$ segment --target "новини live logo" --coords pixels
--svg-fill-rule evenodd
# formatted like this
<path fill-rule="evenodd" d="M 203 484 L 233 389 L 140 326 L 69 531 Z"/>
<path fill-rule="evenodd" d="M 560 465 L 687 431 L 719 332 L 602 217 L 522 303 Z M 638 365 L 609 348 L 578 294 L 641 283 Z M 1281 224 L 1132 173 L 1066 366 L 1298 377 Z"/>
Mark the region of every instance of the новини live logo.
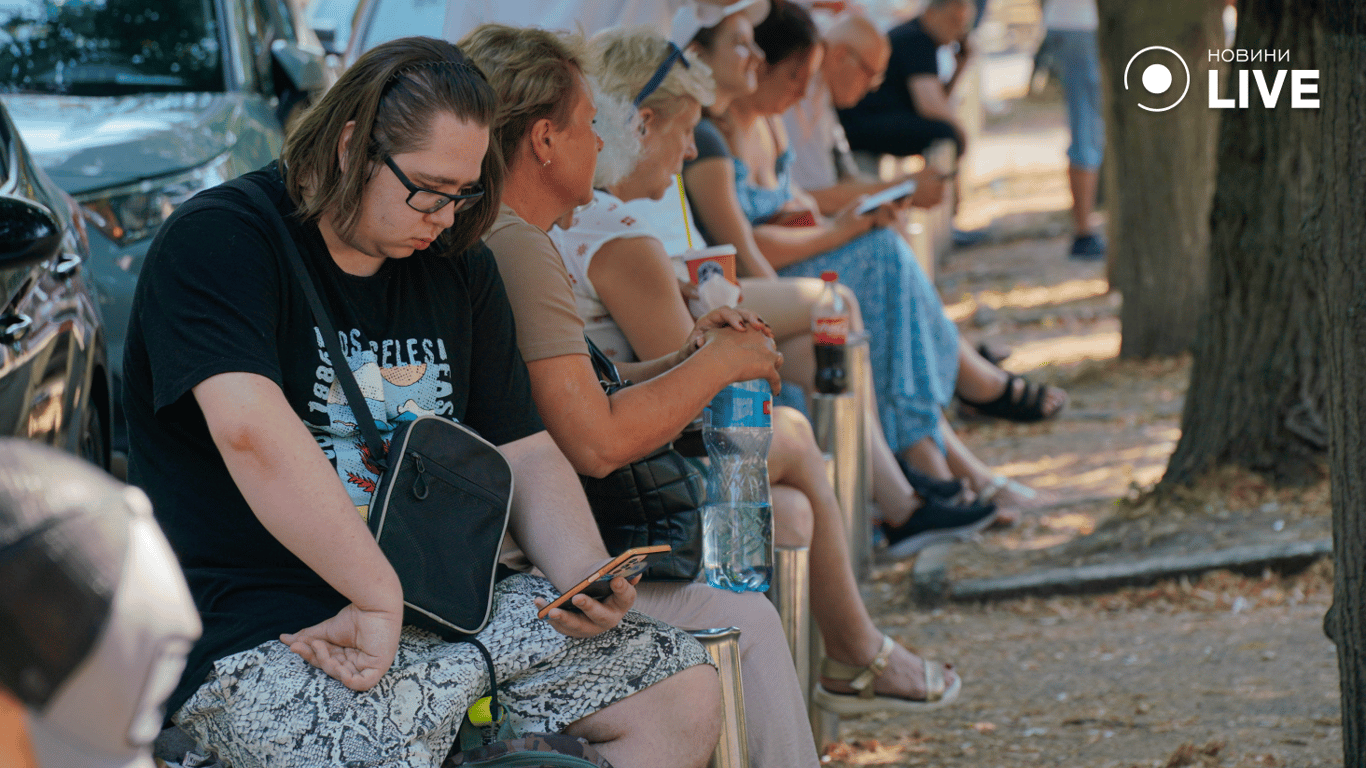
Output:
<path fill-rule="evenodd" d="M 1251 85 L 1255 85 L 1261 104 L 1266 108 L 1276 107 L 1288 83 L 1291 109 L 1319 108 L 1318 89 L 1319 70 L 1277 69 L 1270 75 L 1262 69 L 1235 69 L 1238 84 L 1236 97 L 1220 98 L 1219 73 L 1218 68 L 1209 70 L 1208 107 L 1216 109 L 1249 108 L 1253 101 Z M 1124 89 L 1129 91 L 1129 73 L 1136 60 L 1145 53 L 1153 52 L 1152 58 L 1175 60 L 1184 75 L 1184 84 L 1179 96 L 1169 104 L 1154 106 L 1139 102 L 1138 107 L 1151 112 L 1162 112 L 1172 109 L 1183 101 L 1189 91 L 1192 77 L 1187 63 L 1176 51 L 1164 46 L 1148 46 L 1135 53 L 1126 64 L 1123 76 Z M 1270 63 L 1289 62 L 1290 50 L 1213 49 L 1208 52 L 1208 61 L 1223 63 Z M 1154 96 L 1161 96 L 1173 90 L 1173 68 L 1159 60 L 1145 66 L 1139 79 L 1143 90 Z"/>

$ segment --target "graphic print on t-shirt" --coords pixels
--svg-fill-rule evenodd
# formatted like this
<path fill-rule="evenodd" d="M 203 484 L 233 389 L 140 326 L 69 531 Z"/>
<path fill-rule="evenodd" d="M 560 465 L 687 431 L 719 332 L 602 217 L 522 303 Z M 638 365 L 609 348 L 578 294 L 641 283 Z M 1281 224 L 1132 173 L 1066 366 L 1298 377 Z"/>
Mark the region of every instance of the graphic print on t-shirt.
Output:
<path fill-rule="evenodd" d="M 437 415 L 449 418 L 453 413 L 451 374 L 446 347 L 443 339 L 365 340 L 359 330 L 338 332 L 342 349 L 387 451 L 394 428 L 425 415 Z M 380 473 L 330 361 L 320 329 L 314 327 L 320 362 L 313 387 L 314 399 L 309 402 L 310 421 L 308 425 L 326 456 L 334 462 L 339 476 L 362 517 L 367 519 L 369 505 Z"/>

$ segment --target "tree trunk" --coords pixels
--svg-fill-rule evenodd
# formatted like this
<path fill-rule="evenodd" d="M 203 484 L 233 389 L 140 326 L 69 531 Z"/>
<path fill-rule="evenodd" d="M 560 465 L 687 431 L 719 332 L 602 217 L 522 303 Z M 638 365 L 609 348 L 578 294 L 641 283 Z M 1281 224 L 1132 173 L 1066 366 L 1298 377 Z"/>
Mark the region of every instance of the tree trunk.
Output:
<path fill-rule="evenodd" d="M 1194 362 L 1184 410 L 1181 439 L 1169 463 L 1163 483 L 1188 483 L 1212 465 L 1234 464 L 1273 474 L 1285 482 L 1311 480 L 1315 459 L 1327 446 L 1324 404 L 1326 384 L 1319 354 L 1323 333 L 1307 268 L 1307 250 L 1314 240 L 1303 224 L 1319 199 L 1324 158 L 1319 110 L 1290 108 L 1288 73 L 1276 109 L 1264 109 L 1252 83 L 1249 108 L 1222 110 L 1216 187 L 1210 219 L 1209 282 L 1204 314 L 1194 344 Z M 1319 69 L 1322 41 L 1322 3 L 1297 0 L 1242 0 L 1235 49 L 1289 51 L 1289 63 L 1243 63 L 1240 68 L 1261 69 L 1271 82 L 1277 69 Z M 1237 89 L 1232 74 L 1222 80 L 1227 98 Z"/>
<path fill-rule="evenodd" d="M 1213 190 L 1217 114 L 1202 97 L 1208 89 L 1208 50 L 1223 48 L 1222 1 L 1098 0 L 1099 37 L 1104 85 L 1107 151 L 1115 160 L 1108 191 L 1111 284 L 1123 294 L 1121 357 L 1140 357 L 1177 354 L 1190 348 L 1206 297 L 1209 207 Z M 1127 91 L 1124 85 L 1126 63 L 1147 46 L 1164 46 L 1176 51 L 1190 68 L 1190 88 L 1179 105 L 1168 111 L 1152 112 L 1139 108 L 1140 103 L 1156 108 L 1173 104 L 1186 84 L 1185 69 L 1166 51 L 1149 51 L 1137 56 L 1129 70 Z M 1164 64 L 1173 76 L 1169 91 L 1156 96 L 1143 90 L 1142 73 L 1152 64 Z"/>
<path fill-rule="evenodd" d="M 1328 389 L 1329 450 L 1332 484 L 1335 574 L 1334 603 L 1325 625 L 1337 645 L 1340 672 L 1345 766 L 1366 765 L 1366 582 L 1366 409 L 1366 247 L 1366 9 L 1355 0 L 1318 0 L 1326 6 L 1320 75 L 1323 163 L 1322 204 L 1307 227 L 1317 235 L 1309 260 L 1325 330 L 1324 343 Z"/>

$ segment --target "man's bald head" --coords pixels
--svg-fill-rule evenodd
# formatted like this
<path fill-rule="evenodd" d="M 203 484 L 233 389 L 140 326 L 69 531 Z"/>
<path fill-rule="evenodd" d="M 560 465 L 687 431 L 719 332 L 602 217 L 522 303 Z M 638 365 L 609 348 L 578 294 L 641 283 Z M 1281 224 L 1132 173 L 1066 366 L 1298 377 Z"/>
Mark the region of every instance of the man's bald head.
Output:
<path fill-rule="evenodd" d="M 842 109 L 854 106 L 869 92 L 880 85 L 891 55 L 890 42 L 870 19 L 859 13 L 845 13 L 840 15 L 824 34 L 827 53 L 822 68 L 824 78 L 830 89 L 835 106 Z"/>

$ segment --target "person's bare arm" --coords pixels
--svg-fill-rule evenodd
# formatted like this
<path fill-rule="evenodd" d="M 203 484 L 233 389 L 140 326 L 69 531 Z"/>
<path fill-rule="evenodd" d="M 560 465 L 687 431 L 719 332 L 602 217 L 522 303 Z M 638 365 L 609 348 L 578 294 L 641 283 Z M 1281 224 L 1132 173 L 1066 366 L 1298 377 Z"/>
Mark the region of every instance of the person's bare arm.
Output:
<path fill-rule="evenodd" d="M 709 331 L 704 344 L 683 363 L 659 375 L 624 388 L 608 397 L 603 391 L 587 355 L 563 355 L 527 363 L 534 399 L 545 426 L 578 473 L 601 477 L 653 451 L 673 439 L 705 406 L 720 388 L 735 381 L 767 378 L 776 391 L 782 386 L 777 371 L 782 359 L 771 338 L 757 329 L 743 332 L 723 328 Z"/>
<path fill-rule="evenodd" d="M 754 239 L 771 265 L 778 269 L 804 260 L 841 246 L 871 230 L 878 222 L 873 214 L 861 216 L 854 212 L 854 205 L 850 205 L 834 217 L 824 219 L 816 226 L 800 227 L 773 225 L 761 225 L 754 228 Z"/>
<path fill-rule="evenodd" d="M 737 273 L 744 277 L 776 277 L 776 272 L 755 241 L 752 228 L 741 209 L 735 188 L 734 163 L 730 158 L 716 157 L 699 161 L 685 168 L 683 175 L 690 200 L 701 224 L 716 242 L 735 245 L 737 252 Z"/>
<path fill-rule="evenodd" d="M 948 92 L 937 76 L 930 74 L 920 74 L 908 77 L 907 84 L 916 112 L 923 118 L 945 121 L 957 125 L 956 118 L 948 98 Z"/>
<path fill-rule="evenodd" d="M 659 240 L 647 237 L 613 240 L 603 245 L 590 261 L 587 275 L 614 321 L 621 329 L 639 358 L 647 360 L 663 357 L 680 348 L 695 324 L 677 286 L 671 260 Z"/>
<path fill-rule="evenodd" d="M 958 50 L 954 53 L 955 61 L 955 68 L 948 81 L 944 86 L 945 92 L 951 94 L 959 81 L 962 75 L 966 69 L 966 65 L 972 53 L 972 49 L 968 38 L 966 37 L 958 42 Z"/>
<path fill-rule="evenodd" d="M 917 183 L 916 191 L 904 204 L 890 204 L 901 207 L 933 208 L 943 200 L 944 179 L 936 169 L 925 168 L 916 173 L 900 175 L 891 181 L 849 180 L 840 182 L 833 186 L 818 190 L 807 190 L 807 194 L 816 200 L 822 212 L 828 215 L 846 208 L 859 198 L 874 194 L 909 179 L 915 179 Z"/>
<path fill-rule="evenodd" d="M 353 690 L 369 690 L 389 668 L 396 653 L 402 621 L 402 590 L 397 576 L 367 528 L 333 468 L 289 404 L 278 385 L 261 375 L 246 373 L 225 373 L 208 378 L 192 389 L 211 436 L 244 499 L 267 531 L 351 603 L 336 616 L 323 623 L 281 637 L 295 652 Z"/>
<path fill-rule="evenodd" d="M 515 480 L 509 527 L 514 539 L 529 558 L 559 590 L 566 590 L 604 562 L 608 556 L 576 474 L 549 434 L 544 431 L 498 446 L 512 467 Z M 572 637 L 590 637 L 615 627 L 634 603 L 635 589 L 619 576 L 612 582 L 613 596 L 600 602 L 581 594 L 571 600 L 583 613 L 579 614 L 555 608 L 546 616 L 557 631 Z M 537 598 L 537 607 L 543 607 L 545 602 Z"/>

